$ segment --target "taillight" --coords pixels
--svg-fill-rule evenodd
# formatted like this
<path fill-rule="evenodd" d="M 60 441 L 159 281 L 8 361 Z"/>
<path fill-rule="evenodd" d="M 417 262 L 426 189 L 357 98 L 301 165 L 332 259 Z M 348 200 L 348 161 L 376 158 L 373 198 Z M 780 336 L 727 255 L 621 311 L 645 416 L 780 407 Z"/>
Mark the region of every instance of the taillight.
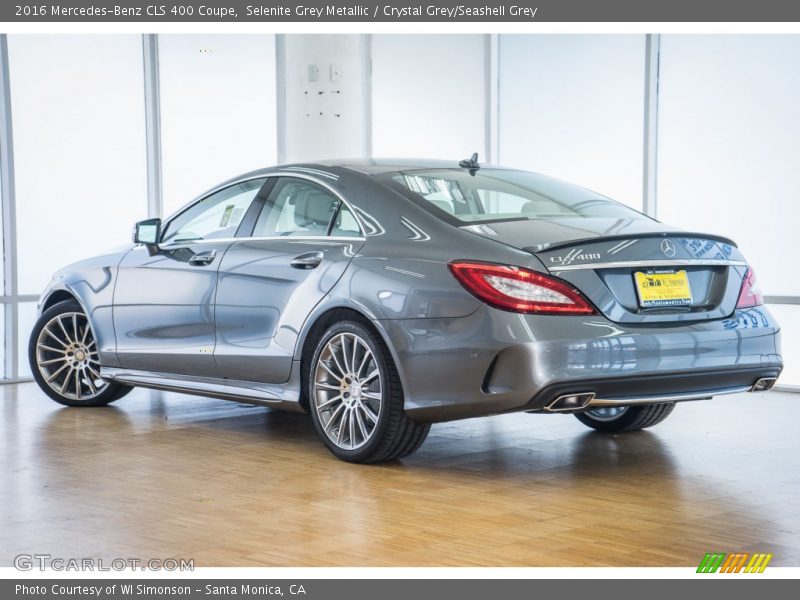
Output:
<path fill-rule="evenodd" d="M 761 305 L 763 304 L 763 296 L 754 271 L 752 267 L 748 267 L 747 271 L 744 278 L 738 299 L 736 308 L 749 308 Z"/>
<path fill-rule="evenodd" d="M 594 314 L 595 310 L 578 290 L 561 280 L 519 267 L 466 261 L 454 261 L 448 265 L 455 278 L 470 292 L 484 302 L 500 309 L 522 313 L 549 314 Z"/>

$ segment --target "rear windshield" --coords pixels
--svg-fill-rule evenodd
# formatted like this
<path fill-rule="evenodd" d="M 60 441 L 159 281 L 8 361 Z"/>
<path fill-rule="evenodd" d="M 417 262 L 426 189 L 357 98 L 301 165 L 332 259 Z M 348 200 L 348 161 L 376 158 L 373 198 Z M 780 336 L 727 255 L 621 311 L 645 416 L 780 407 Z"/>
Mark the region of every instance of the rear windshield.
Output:
<path fill-rule="evenodd" d="M 608 198 L 584 188 L 538 174 L 521 171 L 492 169 L 478 170 L 471 174 L 466 170 L 446 169 L 406 171 L 392 174 L 392 179 L 423 200 L 423 205 L 432 206 L 466 223 L 477 223 L 506 220 L 602 217 L 621 218 L 648 218 L 640 213 Z"/>

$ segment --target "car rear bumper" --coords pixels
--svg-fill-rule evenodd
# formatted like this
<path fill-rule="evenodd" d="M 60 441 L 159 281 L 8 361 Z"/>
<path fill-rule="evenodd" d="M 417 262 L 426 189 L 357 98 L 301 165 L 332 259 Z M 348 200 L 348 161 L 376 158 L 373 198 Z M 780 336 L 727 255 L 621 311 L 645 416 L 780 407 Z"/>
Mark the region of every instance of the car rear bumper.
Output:
<path fill-rule="evenodd" d="M 571 394 L 593 394 L 592 405 L 687 400 L 747 390 L 760 378 L 777 378 L 782 368 L 779 346 L 779 327 L 765 307 L 737 311 L 731 318 L 688 324 L 622 326 L 595 315 L 589 317 L 521 315 L 483 307 L 468 317 L 448 319 L 387 320 L 379 322 L 392 348 L 404 386 L 407 414 L 419 422 L 446 421 L 516 411 L 546 411 L 558 397 Z"/>
<path fill-rule="evenodd" d="M 576 412 L 581 409 L 587 409 L 605 406 L 623 406 L 633 404 L 647 404 L 705 399 L 720 395 L 753 391 L 764 391 L 770 389 L 780 373 L 780 367 L 755 367 L 729 369 L 713 371 L 695 371 L 628 377 L 579 380 L 549 385 L 539 391 L 524 410 L 531 412 Z"/>

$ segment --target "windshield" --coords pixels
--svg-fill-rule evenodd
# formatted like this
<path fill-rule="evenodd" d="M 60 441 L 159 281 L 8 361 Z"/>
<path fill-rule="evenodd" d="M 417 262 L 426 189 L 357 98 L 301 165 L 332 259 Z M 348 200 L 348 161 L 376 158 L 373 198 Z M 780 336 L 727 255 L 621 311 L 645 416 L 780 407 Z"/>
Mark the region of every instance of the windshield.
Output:
<path fill-rule="evenodd" d="M 392 174 L 392 179 L 418 196 L 429 204 L 464 222 L 473 223 L 520 219 L 538 219 L 603 217 L 644 219 L 648 218 L 636 211 L 601 195 L 581 187 L 541 175 L 522 171 L 491 169 L 473 171 L 449 169 L 407 171 Z"/>

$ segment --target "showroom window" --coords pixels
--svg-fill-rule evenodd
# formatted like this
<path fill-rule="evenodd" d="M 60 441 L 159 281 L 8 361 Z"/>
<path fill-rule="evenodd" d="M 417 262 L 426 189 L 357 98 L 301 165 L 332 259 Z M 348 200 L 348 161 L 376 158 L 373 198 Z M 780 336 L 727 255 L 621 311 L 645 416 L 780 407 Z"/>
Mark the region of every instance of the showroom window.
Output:
<path fill-rule="evenodd" d="M 2 189 L 5 276 L 0 283 L 0 332 L 4 341 L 1 377 L 12 379 L 29 376 L 26 346 L 40 293 L 60 267 L 129 243 L 132 224 L 147 217 L 166 217 L 229 177 L 277 162 L 280 141 L 285 156 L 307 159 L 321 153 L 344 155 L 370 138 L 373 155 L 428 155 L 454 161 L 492 147 L 491 161 L 548 174 L 587 187 L 636 209 L 642 209 L 644 137 L 653 141 L 655 159 L 647 168 L 658 218 L 684 229 L 716 232 L 734 238 L 756 270 L 770 306 L 784 327 L 783 346 L 787 366 L 780 383 L 798 385 L 798 281 L 792 274 L 793 219 L 776 219 L 793 196 L 793 175 L 798 158 L 796 105 L 800 84 L 795 65 L 800 55 L 798 36 L 628 35 L 301 36 L 247 35 L 3 35 L 3 80 L 10 102 L 3 128 L 13 139 L 12 194 Z M 355 215 L 323 192 L 321 202 L 288 203 L 275 223 L 259 222 L 260 235 L 322 235 L 324 222 L 338 236 L 360 235 L 359 221 L 367 225 L 368 214 Z M 449 215 L 480 220 L 486 215 L 553 215 L 565 208 L 544 198 L 487 188 L 474 190 L 481 208 L 465 210 L 458 191 L 449 185 L 421 195 Z M 203 237 L 232 228 L 242 214 L 224 205 L 203 226 Z M 329 119 L 306 111 L 305 91 L 333 107 L 346 106 L 347 114 Z M 329 82 L 332 55 L 347 57 L 341 82 Z M 341 127 L 358 122 L 357 135 L 329 136 L 325 123 Z M 645 119 L 645 90 L 656 89 L 656 118 Z M 591 215 L 613 216 L 617 205 L 594 203 Z M 318 81 L 308 82 L 308 64 L 326 65 Z M 160 165 L 161 177 L 153 177 L 151 162 Z M 153 142 L 153 123 L 161 126 Z M 304 68 L 284 70 L 292 62 Z"/>
<path fill-rule="evenodd" d="M 6 362 L 7 364 L 5 349 L 7 346 L 5 335 L 5 329 L 6 315 L 11 312 L 5 290 L 5 251 L 0 254 L 0 266 L 3 270 L 4 276 L 0 278 L 0 298 L 2 298 L 2 304 L 0 304 L 0 343 L 3 349 L 0 358 L 0 379 L 6 378 Z M 4 224 L 3 219 L 5 210 L 0 210 L 0 248 L 5 249 Z M 3 200 L 3 186 L 0 186 L 0 206 L 5 207 Z M 1 161 L 3 156 L 0 156 Z"/>
<path fill-rule="evenodd" d="M 146 216 L 146 165 L 142 36 L 40 36 L 10 35 L 8 39 L 11 101 L 13 111 L 18 261 L 26 266 L 18 272 L 20 294 L 37 294 L 42 291 L 55 269 L 129 241 L 132 224 Z"/>
<path fill-rule="evenodd" d="M 0 282 L 0 337 L 3 341 L 0 376 L 7 380 L 30 378 L 27 356 L 28 337 L 36 318 L 36 301 L 54 273 L 63 266 L 130 243 L 132 224 L 145 218 L 168 216 L 208 188 L 239 173 L 274 164 L 277 160 L 275 36 L 179 35 L 2 35 L 3 49 L 7 40 L 7 60 L 3 60 L 3 80 L 8 84 L 9 120 L 13 113 L 13 135 L 15 194 L 1 201 L 15 208 L 14 235 L 3 252 L 6 265 L 25 265 L 18 269 L 13 292 L 8 285 L 8 273 Z M 206 223 L 205 236 L 230 228 L 241 216 L 236 202 L 230 212 L 216 215 L 216 228 Z M 146 107 L 155 111 L 151 118 L 161 129 L 156 148 L 149 147 Z M 157 184 L 148 166 L 148 156 L 160 166 L 163 185 Z M 154 59 L 147 62 L 147 37 L 154 41 Z M 148 80 L 148 65 L 159 76 Z M 156 101 L 147 104 L 147 90 Z"/>
<path fill-rule="evenodd" d="M 792 35 L 662 35 L 660 62 L 658 170 L 658 218 L 683 228 L 724 234 L 736 242 L 754 268 L 767 301 L 783 329 L 782 348 L 786 366 L 779 381 L 783 385 L 800 385 L 800 280 L 791 274 L 796 273 L 795 245 L 797 219 L 780 217 L 794 210 L 797 165 L 800 160 L 800 121 L 797 117 L 797 99 L 800 94 L 800 77 L 795 66 L 800 58 L 800 37 Z"/>
<path fill-rule="evenodd" d="M 644 133 L 645 35 L 500 35 L 499 40 L 499 65 L 498 116 L 499 162 L 505 166 L 512 166 L 550 175 L 588 187 L 636 209 L 642 210 L 643 169 L 642 142 Z"/>
<path fill-rule="evenodd" d="M 163 216 L 168 216 L 220 182 L 243 173 L 275 164 L 277 160 L 276 64 L 274 35 L 167 35 L 158 35 L 162 158 L 163 168 Z"/>
<path fill-rule="evenodd" d="M 30 377 L 26 342 L 35 319 L 37 298 L 58 268 L 129 242 L 132 224 L 147 216 L 147 186 L 142 35 L 53 36 L 8 35 L 8 80 L 13 132 L 16 233 L 13 255 L 6 258 L 25 268 L 17 268 L 17 286 L 14 311 L 6 310 L 7 315 L 15 313 L 15 328 L 6 339 L 6 351 L 16 353 L 17 373 L 5 373 L 7 378 Z"/>
<path fill-rule="evenodd" d="M 455 161 L 476 151 L 486 158 L 486 109 L 485 84 L 487 75 L 484 56 L 488 35 L 437 36 L 433 35 L 373 35 L 372 40 L 372 150 L 374 156 L 442 158 Z"/>

